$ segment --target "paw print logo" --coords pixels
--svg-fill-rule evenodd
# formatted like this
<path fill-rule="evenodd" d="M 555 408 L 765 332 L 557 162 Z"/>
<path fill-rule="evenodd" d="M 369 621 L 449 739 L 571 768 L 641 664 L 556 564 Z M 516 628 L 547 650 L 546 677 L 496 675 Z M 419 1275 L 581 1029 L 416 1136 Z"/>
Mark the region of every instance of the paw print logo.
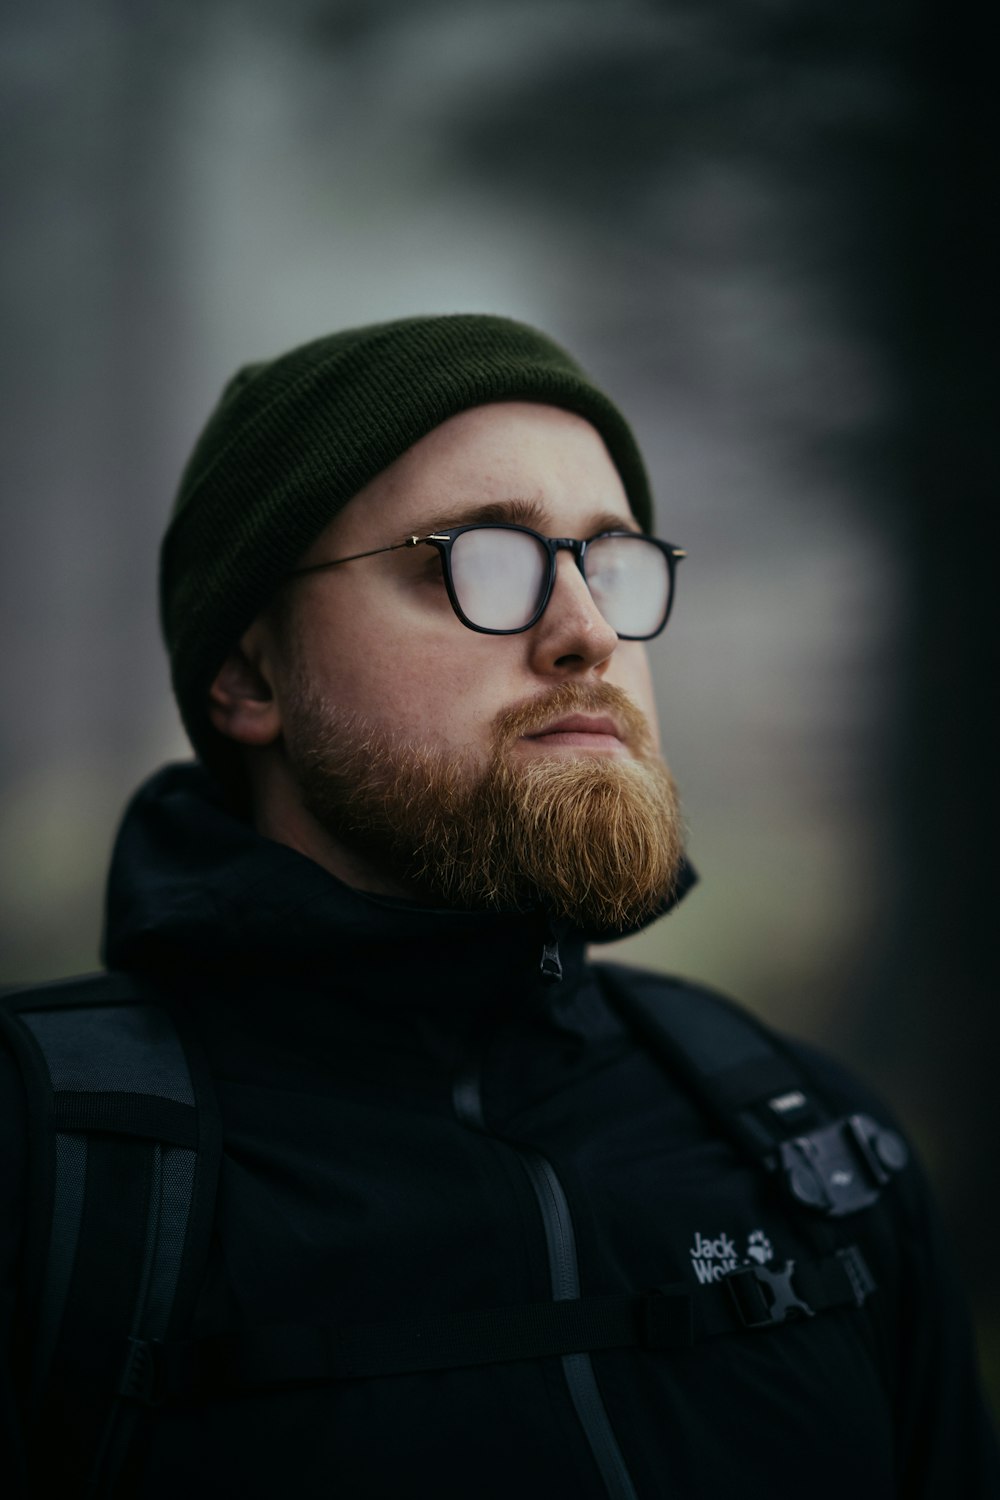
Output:
<path fill-rule="evenodd" d="M 770 1261 L 774 1254 L 772 1246 L 769 1240 L 762 1230 L 758 1229 L 749 1233 L 747 1245 L 747 1254 L 749 1258 L 762 1265 Z"/>

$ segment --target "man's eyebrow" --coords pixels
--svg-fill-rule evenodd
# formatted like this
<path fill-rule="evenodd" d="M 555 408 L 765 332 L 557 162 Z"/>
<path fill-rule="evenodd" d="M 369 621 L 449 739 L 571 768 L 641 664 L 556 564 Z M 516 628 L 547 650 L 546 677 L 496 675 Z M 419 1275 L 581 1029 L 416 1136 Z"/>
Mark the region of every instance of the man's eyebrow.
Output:
<path fill-rule="evenodd" d="M 446 511 L 442 510 L 427 518 L 420 519 L 408 530 L 410 535 L 425 536 L 430 533 L 468 524 L 516 524 L 526 526 L 545 534 L 548 522 L 548 514 L 542 501 L 514 497 L 508 500 L 481 503 L 469 506 L 458 505 Z M 639 532 L 640 528 L 632 516 L 624 517 L 615 511 L 595 512 L 585 523 L 581 536 L 592 536 L 602 532 L 627 530 Z"/>
<path fill-rule="evenodd" d="M 515 497 L 506 500 L 463 505 L 459 503 L 449 509 L 444 509 L 418 520 L 411 528 L 411 534 L 422 535 L 466 524 L 488 524 L 507 523 L 523 525 L 538 529 L 545 520 L 545 509 L 540 501 Z"/>

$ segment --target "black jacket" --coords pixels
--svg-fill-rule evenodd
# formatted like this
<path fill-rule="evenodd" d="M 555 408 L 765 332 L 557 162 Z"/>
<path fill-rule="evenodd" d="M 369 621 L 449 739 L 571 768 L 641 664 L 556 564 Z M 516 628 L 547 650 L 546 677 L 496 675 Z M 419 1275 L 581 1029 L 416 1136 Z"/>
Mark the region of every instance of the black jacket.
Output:
<path fill-rule="evenodd" d="M 554 933 L 543 916 L 429 911 L 352 892 L 295 852 L 259 837 L 223 810 L 200 771 L 186 765 L 161 772 L 135 799 L 118 840 L 109 891 L 106 955 L 109 966 L 148 975 L 195 1019 L 216 1078 L 226 1135 L 213 1255 L 194 1330 L 200 1336 L 268 1323 L 369 1324 L 574 1296 L 593 1297 L 687 1280 L 696 1288 L 732 1264 L 813 1256 L 808 1212 L 791 1207 L 712 1127 L 690 1091 L 636 1040 L 609 1001 L 607 975 L 585 959 L 583 933 Z M 809 1500 L 1000 1495 L 993 1442 L 982 1410 L 965 1312 L 920 1171 L 911 1165 L 888 1188 L 881 1230 L 865 1244 L 878 1287 L 862 1308 L 844 1307 L 766 1330 L 713 1337 L 684 1350 L 626 1349 L 285 1389 L 158 1409 L 150 1419 L 140 1488 L 142 1497 L 455 1497 L 746 1497 L 806 1494 Z M 13 1061 L 0 1052 L 5 1151 L 0 1161 L 0 1318 L 9 1328 L 16 1284 L 24 1125 Z M 796 1051 L 835 1109 L 886 1117 L 884 1107 L 831 1062 L 800 1045 Z M 18 1473 L 17 1368 L 1 1373 L 7 1475 Z"/>

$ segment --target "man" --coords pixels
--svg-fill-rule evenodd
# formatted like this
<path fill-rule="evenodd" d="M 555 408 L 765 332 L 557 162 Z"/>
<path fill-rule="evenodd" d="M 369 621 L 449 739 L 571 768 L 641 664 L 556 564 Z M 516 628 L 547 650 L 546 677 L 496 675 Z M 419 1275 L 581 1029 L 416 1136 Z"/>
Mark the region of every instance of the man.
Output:
<path fill-rule="evenodd" d="M 588 963 L 584 941 L 627 933 L 669 908 L 690 885 L 675 787 L 660 757 L 646 649 L 670 615 L 681 549 L 654 538 L 648 481 L 626 421 L 565 353 L 536 331 L 500 318 L 421 318 L 341 333 L 241 373 L 227 389 L 188 466 L 162 553 L 163 621 L 180 709 L 201 763 L 167 768 L 142 789 L 127 813 L 110 873 L 107 964 L 171 1015 L 213 1078 L 222 1127 L 221 1165 L 190 1313 L 166 1338 L 137 1337 L 115 1392 L 135 1403 L 98 1460 L 116 1495 L 455 1496 L 984 1496 L 996 1493 L 995 1452 L 979 1396 L 966 1321 L 921 1179 L 880 1105 L 824 1058 L 770 1041 L 704 991 Z M 70 1402 L 40 1409 L 27 1449 L 86 1442 L 88 1348 L 58 1370 Z M 33 1018 L 59 1098 L 99 1089 L 79 1073 L 84 1040 L 54 1044 Z M 9 1411 L 25 1406 L 24 1333 L 15 1341 Z M 102 1206 L 81 1216 L 89 1244 L 115 1210 L 113 1173 Z M 8 1225 L 25 1216 L 12 1166 Z M 10 1454 L 20 1452 L 22 1423 L 10 1416 Z M 70 1264 L 53 1232 L 50 1265 Z M 166 1145 L 148 1173 L 169 1174 Z"/>

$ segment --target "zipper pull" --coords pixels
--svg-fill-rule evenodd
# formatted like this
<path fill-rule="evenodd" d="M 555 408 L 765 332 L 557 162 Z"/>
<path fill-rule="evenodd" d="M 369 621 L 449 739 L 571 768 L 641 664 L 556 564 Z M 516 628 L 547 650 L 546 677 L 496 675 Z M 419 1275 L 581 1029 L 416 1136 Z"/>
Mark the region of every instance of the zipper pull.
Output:
<path fill-rule="evenodd" d="M 542 956 L 540 966 L 541 975 L 548 983 L 562 981 L 563 973 L 560 956 L 558 936 L 550 923 L 547 935 L 543 942 Z"/>

